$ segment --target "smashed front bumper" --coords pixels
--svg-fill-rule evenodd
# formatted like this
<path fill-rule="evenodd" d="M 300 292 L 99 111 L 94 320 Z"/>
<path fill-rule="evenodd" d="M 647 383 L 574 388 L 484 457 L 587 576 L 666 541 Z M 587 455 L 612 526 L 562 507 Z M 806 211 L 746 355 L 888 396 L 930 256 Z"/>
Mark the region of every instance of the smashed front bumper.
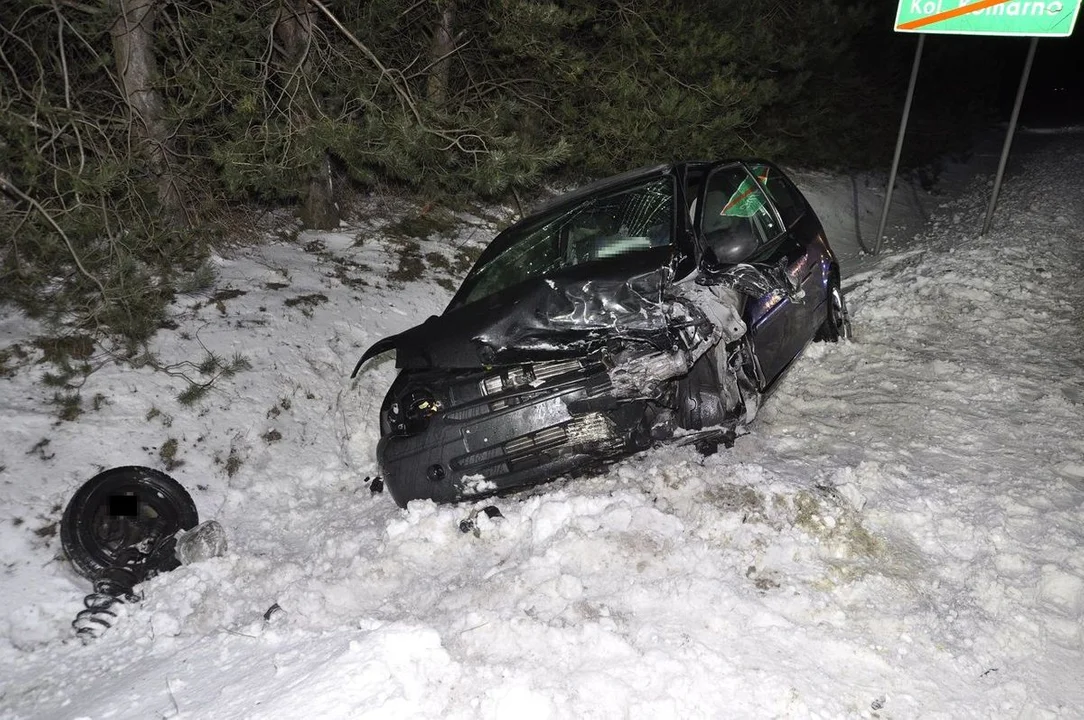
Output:
<path fill-rule="evenodd" d="M 668 272 L 658 270 L 622 280 L 542 280 L 524 289 L 518 302 L 487 306 L 484 301 L 448 312 L 369 348 L 358 363 L 394 347 L 401 372 L 387 394 L 381 412 L 381 436 L 377 452 L 386 487 L 400 506 L 414 499 L 454 502 L 517 489 L 589 468 L 649 447 L 653 442 L 673 437 L 676 431 L 728 433 L 752 416 L 742 393 L 744 379 L 752 391 L 760 387 L 758 373 L 746 372 L 742 340 L 746 332 L 741 285 L 747 275 L 768 285 L 771 279 L 756 268 L 739 266 L 702 284 L 667 285 Z"/>
<path fill-rule="evenodd" d="M 382 436 L 377 449 L 386 486 L 399 506 L 416 499 L 452 502 L 508 491 L 541 482 L 650 446 L 650 412 L 644 400 L 618 401 L 606 367 L 599 359 L 572 359 L 465 372 L 424 371 L 402 372 L 390 391 L 381 412 Z"/>

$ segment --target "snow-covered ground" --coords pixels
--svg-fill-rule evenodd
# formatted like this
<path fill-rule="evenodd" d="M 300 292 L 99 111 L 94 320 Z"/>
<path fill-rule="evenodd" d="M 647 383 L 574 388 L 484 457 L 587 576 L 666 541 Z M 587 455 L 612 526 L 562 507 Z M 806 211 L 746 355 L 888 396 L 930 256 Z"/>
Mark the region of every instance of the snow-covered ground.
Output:
<path fill-rule="evenodd" d="M 1052 134 L 1015 157 L 990 235 L 978 237 L 990 181 L 988 174 L 954 200 L 899 191 L 930 217 L 923 231 L 906 211 L 880 258 L 857 252 L 855 222 L 870 243 L 881 205 L 867 182 L 813 173 L 800 176 L 844 259 L 855 341 L 811 347 L 734 448 L 706 458 L 687 448 L 660 448 L 618 464 L 601 477 L 561 483 L 496 502 L 504 517 L 477 516 L 473 533 L 459 527 L 478 507 L 413 503 L 405 512 L 362 481 L 375 473 L 376 409 L 395 371 L 386 359 L 350 382 L 349 373 L 365 345 L 440 311 L 450 293 L 433 279 L 393 281 L 399 244 L 373 223 L 236 250 L 217 260 L 217 286 L 177 301 L 173 329 L 162 329 L 151 347 L 164 371 L 118 364 L 99 350 L 79 391 L 82 415 L 60 422 L 35 339 L 46 331 L 8 307 L 0 308 L 0 548 L 0 718 L 352 718 L 1083 717 L 1084 707 L 1084 287 L 1084 136 Z M 220 520 L 229 535 L 229 553 L 158 576 L 103 637 L 83 646 L 68 626 L 89 587 L 62 557 L 55 526 L 70 495 L 101 468 L 137 463 L 168 468 L 192 492 L 202 518 Z M 177 400 L 210 351 L 226 362 L 243 355 L 250 368 L 218 380 L 192 405 Z M 476 246 L 492 234 L 492 221 L 466 217 L 458 235 L 422 241 L 420 251 L 454 260 L 459 246 Z"/>

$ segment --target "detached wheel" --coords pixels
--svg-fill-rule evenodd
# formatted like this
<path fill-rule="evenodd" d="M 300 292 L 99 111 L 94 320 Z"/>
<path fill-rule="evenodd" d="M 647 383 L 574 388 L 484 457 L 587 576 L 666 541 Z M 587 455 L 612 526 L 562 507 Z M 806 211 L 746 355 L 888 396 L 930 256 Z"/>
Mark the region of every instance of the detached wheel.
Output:
<path fill-rule="evenodd" d="M 181 530 L 187 530 L 198 525 L 197 509 L 190 495 L 176 480 L 155 469 L 137 466 L 126 466 L 107 470 L 95 476 L 80 487 L 66 507 L 60 525 L 60 536 L 63 549 L 79 573 L 93 579 L 115 564 L 120 553 L 127 548 L 148 539 L 158 540 L 171 537 Z M 155 569 L 167 570 L 178 565 L 170 553 L 171 567 L 159 567 Z"/>
<path fill-rule="evenodd" d="M 849 317 L 841 288 L 838 279 L 833 277 L 829 282 L 827 300 L 827 315 L 823 324 L 819 327 L 814 336 L 814 341 L 821 342 L 837 342 L 842 339 L 847 340 L 851 338 L 851 331 Z"/>

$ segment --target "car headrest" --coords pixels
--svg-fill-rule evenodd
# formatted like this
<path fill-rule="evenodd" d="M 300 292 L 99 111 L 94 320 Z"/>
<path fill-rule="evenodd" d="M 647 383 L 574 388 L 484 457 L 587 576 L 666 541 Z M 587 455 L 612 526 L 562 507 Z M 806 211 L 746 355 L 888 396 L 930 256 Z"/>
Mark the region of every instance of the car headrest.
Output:
<path fill-rule="evenodd" d="M 729 221 L 725 227 L 718 227 L 704 233 L 705 240 L 721 264 L 732 264 L 739 263 L 745 260 L 757 249 L 759 242 L 749 218 L 727 218 L 725 220 Z"/>

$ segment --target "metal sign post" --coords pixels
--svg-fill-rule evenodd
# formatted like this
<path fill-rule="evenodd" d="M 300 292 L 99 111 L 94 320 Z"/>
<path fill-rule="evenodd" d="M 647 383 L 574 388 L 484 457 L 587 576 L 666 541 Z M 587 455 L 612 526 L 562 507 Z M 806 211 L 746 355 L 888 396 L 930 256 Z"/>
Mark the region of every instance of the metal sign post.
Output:
<path fill-rule="evenodd" d="M 886 224 L 918 71 L 925 33 L 956 34 L 1032 36 L 993 190 L 981 234 L 988 231 L 998 194 L 1039 37 L 1044 36 L 1063 37 L 1071 35 L 1083 0 L 900 0 L 895 25 L 896 32 L 916 32 L 920 34 L 895 152 L 888 182 L 885 201 L 873 251 L 874 256 L 879 253 Z"/>
<path fill-rule="evenodd" d="M 989 229 L 999 193 L 1000 187 L 1007 161 L 1024 95 L 1037 46 L 1038 37 L 1033 37 L 1030 43 L 1028 52 L 1010 120 L 989 203 L 980 235 L 985 235 Z"/>
<path fill-rule="evenodd" d="M 906 129 L 916 84 L 925 37 L 924 33 L 919 38 L 915 53 L 911 75 L 892 164 L 883 208 L 873 250 L 873 255 L 879 254 L 885 227 L 886 225 Z"/>

